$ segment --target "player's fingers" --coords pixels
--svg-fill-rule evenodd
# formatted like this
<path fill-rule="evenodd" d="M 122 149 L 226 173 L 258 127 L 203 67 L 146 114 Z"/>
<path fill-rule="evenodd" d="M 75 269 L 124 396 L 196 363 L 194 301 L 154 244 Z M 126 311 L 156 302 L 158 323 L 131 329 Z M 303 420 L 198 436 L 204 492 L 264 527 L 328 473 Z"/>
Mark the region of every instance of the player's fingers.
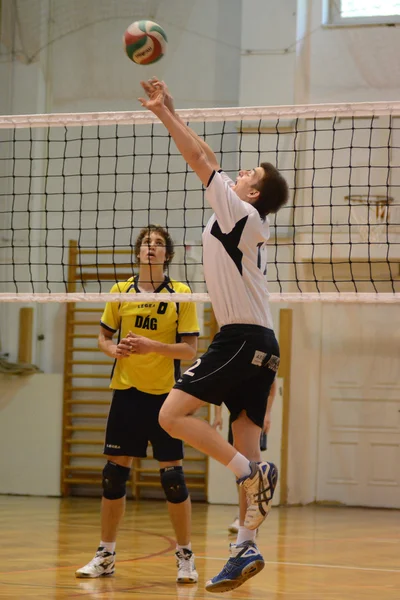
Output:
<path fill-rule="evenodd" d="M 147 83 L 148 82 L 140 81 L 141 85 L 148 95 L 149 94 L 150 94 L 153 88 L 151 84 Z"/>
<path fill-rule="evenodd" d="M 120 348 L 123 350 L 128 350 L 130 349 L 132 344 L 131 343 L 129 340 L 125 339 L 122 339 L 118 345 L 118 348 Z"/>
<path fill-rule="evenodd" d="M 128 351 L 126 351 L 120 348 L 118 348 L 116 354 L 118 358 L 128 357 L 130 356 L 130 352 Z"/>

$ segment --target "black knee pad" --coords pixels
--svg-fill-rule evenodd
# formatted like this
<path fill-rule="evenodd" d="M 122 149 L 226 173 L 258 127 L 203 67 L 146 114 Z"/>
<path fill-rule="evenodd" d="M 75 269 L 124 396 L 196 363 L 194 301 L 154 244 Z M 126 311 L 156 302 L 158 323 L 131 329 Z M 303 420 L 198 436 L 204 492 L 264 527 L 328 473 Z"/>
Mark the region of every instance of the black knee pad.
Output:
<path fill-rule="evenodd" d="M 113 500 L 120 499 L 126 495 L 126 483 L 130 475 L 130 469 L 119 465 L 115 463 L 108 461 L 103 470 L 103 477 L 102 481 L 103 489 L 103 495 L 106 499 Z"/>
<path fill-rule="evenodd" d="M 182 466 L 172 466 L 160 469 L 160 473 L 161 483 L 164 490 L 167 501 L 176 504 L 182 503 L 188 498 L 189 494 L 186 484 Z"/>

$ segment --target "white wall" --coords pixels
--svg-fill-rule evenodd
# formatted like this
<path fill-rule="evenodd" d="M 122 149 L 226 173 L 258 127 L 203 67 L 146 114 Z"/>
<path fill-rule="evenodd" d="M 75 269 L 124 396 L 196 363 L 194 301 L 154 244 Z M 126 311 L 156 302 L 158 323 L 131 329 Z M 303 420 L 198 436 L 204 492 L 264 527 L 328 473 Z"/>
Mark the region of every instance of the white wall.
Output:
<path fill-rule="evenodd" d="M 0 494 L 16 494 L 54 496 L 60 496 L 61 454 L 62 420 L 62 389 L 63 379 L 62 375 L 35 374 L 31 376 L 21 377 L 0 376 L 0 451 L 2 458 L 0 465 Z"/>
<path fill-rule="evenodd" d="M 399 63 L 397 59 L 400 49 L 400 28 L 376 26 L 352 27 L 326 27 L 322 25 L 323 5 L 326 0 L 287 0 L 281 3 L 274 0 L 243 0 L 242 43 L 240 105 L 264 105 L 398 100 L 400 91 Z"/>
<path fill-rule="evenodd" d="M 287 0 L 280 2 L 273 0 L 243 0 L 242 7 L 242 35 L 241 39 L 242 51 L 241 61 L 240 106 L 290 105 L 294 103 L 294 82 L 296 58 L 296 0 Z"/>
<path fill-rule="evenodd" d="M 400 40 L 398 27 L 322 28 L 322 0 L 241 0 L 170 0 L 162 3 L 156 18 L 167 30 L 171 39 L 167 57 L 152 67 L 138 67 L 129 62 L 120 47 L 121 32 L 129 23 L 123 20 L 100 24 L 54 43 L 40 62 L 28 65 L 0 63 L 0 73 L 5 92 L 0 93 L 1 113 L 118 110 L 139 108 L 135 100 L 140 91 L 139 80 L 153 74 L 165 78 L 173 91 L 178 107 L 253 105 L 384 100 L 398 99 L 400 83 L 398 60 Z M 309 502 L 315 498 L 317 430 L 319 390 L 319 341 L 320 309 L 316 307 L 294 307 L 294 338 L 290 435 L 289 502 Z M 63 345 L 63 307 L 37 308 L 35 334 L 45 333 L 49 338 L 35 348 L 34 360 L 48 372 L 62 372 Z M 8 351 L 15 359 L 17 332 L 17 307 L 0 307 L 2 351 Z M 274 319 L 278 323 L 278 308 L 274 306 Z"/>
<path fill-rule="evenodd" d="M 354 102 L 363 101 L 382 101 L 398 100 L 400 91 L 399 67 L 397 57 L 400 50 L 400 27 L 365 26 L 361 27 L 322 27 L 323 0 L 299 0 L 300 11 L 298 15 L 299 28 L 298 39 L 304 38 L 298 45 L 298 59 L 296 77 L 296 103 Z"/>

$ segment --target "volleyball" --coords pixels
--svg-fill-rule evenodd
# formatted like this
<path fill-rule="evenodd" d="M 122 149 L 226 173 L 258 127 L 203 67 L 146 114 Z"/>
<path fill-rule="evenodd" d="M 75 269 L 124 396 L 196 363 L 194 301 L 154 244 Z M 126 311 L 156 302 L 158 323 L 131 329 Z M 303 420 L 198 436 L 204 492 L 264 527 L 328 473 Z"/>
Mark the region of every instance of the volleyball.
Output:
<path fill-rule="evenodd" d="M 146 65 L 154 63 L 162 58 L 166 51 L 167 41 L 167 37 L 165 32 L 161 26 L 154 22 L 149 20 L 143 20 L 132 23 L 126 30 L 123 40 L 126 53 L 131 60 L 137 64 Z"/>

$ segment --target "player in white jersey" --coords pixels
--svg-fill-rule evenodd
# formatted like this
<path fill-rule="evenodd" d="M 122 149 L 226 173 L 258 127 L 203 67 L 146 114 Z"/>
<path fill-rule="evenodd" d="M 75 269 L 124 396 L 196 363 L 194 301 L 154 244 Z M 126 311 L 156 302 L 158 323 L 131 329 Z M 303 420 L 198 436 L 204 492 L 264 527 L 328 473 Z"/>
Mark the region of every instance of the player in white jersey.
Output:
<path fill-rule="evenodd" d="M 139 98 L 140 102 L 155 114 L 166 127 L 183 157 L 207 188 L 206 197 L 214 212 L 203 233 L 204 269 L 207 287 L 220 329 L 206 353 L 186 371 L 170 393 L 160 412 L 160 424 L 173 437 L 180 438 L 222 463 L 234 472 L 241 487 L 241 524 L 236 544 L 231 544 L 231 557 L 221 572 L 206 584 L 207 591 L 220 592 L 234 589 L 264 568 L 264 561 L 255 543 L 256 530 L 269 512 L 277 479 L 277 468 L 271 463 L 261 462 L 259 442 L 268 395 L 279 365 L 279 347 L 273 331 L 266 284 L 266 243 L 269 237 L 268 214 L 277 212 L 288 200 L 288 186 L 278 170 L 269 163 L 264 163 L 250 170 L 242 170 L 234 183 L 221 169 L 210 147 L 187 126 L 174 111 L 172 100 L 164 83 L 154 79 L 142 84 L 149 99 Z M 219 406 L 223 401 L 231 412 L 234 446 L 230 445 L 211 425 L 192 416 L 205 402 Z"/>

